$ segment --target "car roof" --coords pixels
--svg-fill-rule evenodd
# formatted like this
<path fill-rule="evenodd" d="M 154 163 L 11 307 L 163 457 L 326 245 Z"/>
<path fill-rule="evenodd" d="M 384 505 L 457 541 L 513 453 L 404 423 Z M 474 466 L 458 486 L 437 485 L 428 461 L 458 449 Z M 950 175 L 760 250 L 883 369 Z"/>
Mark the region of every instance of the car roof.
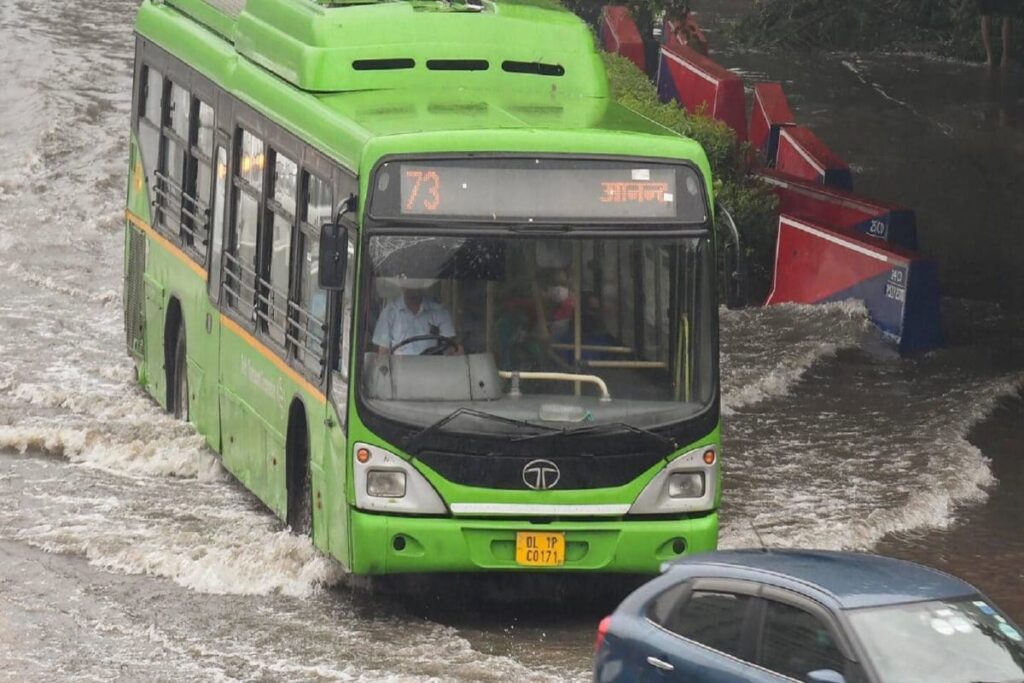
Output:
<path fill-rule="evenodd" d="M 831 597 L 842 610 L 968 596 L 979 592 L 969 584 L 940 571 L 912 562 L 865 553 L 801 550 L 757 550 L 727 550 L 684 557 L 667 564 L 666 571 L 683 570 L 691 576 L 723 576 L 746 579 L 795 590 L 812 589 Z"/>

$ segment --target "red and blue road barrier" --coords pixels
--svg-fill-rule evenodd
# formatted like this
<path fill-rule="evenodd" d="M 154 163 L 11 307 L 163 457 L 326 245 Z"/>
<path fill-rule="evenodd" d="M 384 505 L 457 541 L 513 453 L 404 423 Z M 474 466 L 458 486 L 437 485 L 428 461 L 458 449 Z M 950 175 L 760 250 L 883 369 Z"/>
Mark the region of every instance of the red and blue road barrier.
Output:
<path fill-rule="evenodd" d="M 918 243 L 915 211 L 909 208 L 860 196 L 837 188 L 822 185 L 801 179 L 770 169 L 761 169 L 758 173 L 759 178 L 769 185 L 778 197 L 780 213 L 822 224 L 841 231 L 857 233 L 875 242 L 912 251 L 917 249 Z"/>
<path fill-rule="evenodd" d="M 935 263 L 917 254 L 916 214 L 908 208 L 853 195 L 851 168 L 809 129 L 798 125 L 780 84 L 766 83 L 756 85 L 749 129 L 749 140 L 762 156 L 765 167 L 757 172 L 779 197 L 780 211 L 773 288 L 765 305 L 788 303 L 814 304 L 848 300 L 863 300 L 873 324 L 896 343 L 901 353 L 919 353 L 942 345 L 940 294 Z M 657 85 L 662 102 L 675 101 L 692 113 L 700 111 L 732 127 L 740 142 L 748 139 L 744 87 L 741 78 L 686 44 L 692 40 L 705 40 L 694 22 L 684 31 L 667 22 L 658 60 Z M 601 40 L 604 49 L 626 56 L 644 71 L 645 64 L 643 43 L 626 7 L 608 5 L 602 13 Z"/>
<path fill-rule="evenodd" d="M 754 88 L 754 95 L 750 126 L 750 143 L 761 154 L 762 162 L 769 166 L 773 164 L 776 157 L 781 127 L 796 125 L 796 120 L 780 83 L 757 83 Z"/>
<path fill-rule="evenodd" d="M 808 128 L 797 125 L 780 127 L 776 153 L 772 166 L 778 170 L 796 177 L 847 190 L 853 190 L 852 175 L 848 164 L 830 149 Z"/>
<path fill-rule="evenodd" d="M 637 26 L 627 8 L 623 6 L 613 5 L 603 7 L 599 34 L 602 47 L 607 52 L 618 54 L 631 60 L 641 71 L 646 73 L 646 50 Z"/>
<path fill-rule="evenodd" d="M 732 128 L 741 142 L 747 140 L 747 128 L 745 98 L 743 83 L 740 77 L 684 44 L 663 45 L 660 49 L 658 69 L 656 81 L 660 98 L 663 102 L 676 101 L 686 108 L 692 114 L 703 108 L 705 114 L 724 123 Z"/>
<path fill-rule="evenodd" d="M 881 245 L 858 233 L 836 230 L 823 224 L 780 214 L 773 289 L 765 305 L 785 303 L 814 304 L 847 300 L 862 300 L 874 324 L 888 337 L 895 341 L 901 353 L 917 353 L 941 346 L 943 339 L 940 322 L 938 277 L 934 263 L 908 250 Z"/>

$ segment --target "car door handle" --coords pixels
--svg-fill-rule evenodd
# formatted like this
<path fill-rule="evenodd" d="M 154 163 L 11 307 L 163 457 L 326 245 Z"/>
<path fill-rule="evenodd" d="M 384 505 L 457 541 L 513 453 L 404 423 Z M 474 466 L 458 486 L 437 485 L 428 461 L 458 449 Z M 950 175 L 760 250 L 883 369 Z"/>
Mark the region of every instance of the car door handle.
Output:
<path fill-rule="evenodd" d="M 647 656 L 647 663 L 653 667 L 663 671 L 669 672 L 674 670 L 674 666 L 671 664 L 656 657 L 652 656 Z"/>

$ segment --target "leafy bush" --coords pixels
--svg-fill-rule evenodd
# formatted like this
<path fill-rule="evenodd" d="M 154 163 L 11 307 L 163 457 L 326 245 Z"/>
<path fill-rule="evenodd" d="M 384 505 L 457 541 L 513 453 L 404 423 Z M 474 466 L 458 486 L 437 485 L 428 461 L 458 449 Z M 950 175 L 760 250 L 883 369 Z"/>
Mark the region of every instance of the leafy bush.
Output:
<path fill-rule="evenodd" d="M 700 114 L 692 115 L 674 103 L 660 103 L 654 84 L 629 60 L 616 54 L 603 53 L 613 98 L 621 104 L 669 129 L 699 142 L 707 154 L 715 183 L 715 195 L 730 211 L 740 232 L 748 264 L 750 302 L 758 302 L 765 298 L 771 283 L 777 221 L 777 200 L 772 192 L 749 174 L 749 166 L 745 160 L 751 158 L 748 145 L 737 145 L 735 133 L 725 124 Z M 722 238 L 728 238 L 728 233 L 723 231 Z"/>

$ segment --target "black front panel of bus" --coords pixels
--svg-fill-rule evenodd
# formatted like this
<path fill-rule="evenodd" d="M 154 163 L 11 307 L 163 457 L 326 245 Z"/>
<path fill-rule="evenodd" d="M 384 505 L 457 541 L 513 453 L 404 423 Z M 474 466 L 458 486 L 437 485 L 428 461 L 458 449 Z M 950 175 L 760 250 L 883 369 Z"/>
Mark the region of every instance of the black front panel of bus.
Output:
<path fill-rule="evenodd" d="M 523 469 L 530 461 L 540 458 L 551 460 L 559 467 L 561 475 L 556 490 L 582 490 L 622 486 L 634 480 L 674 451 L 653 440 L 629 431 L 608 435 L 555 436 L 546 438 L 517 440 L 507 435 L 466 434 L 453 429 L 434 432 L 422 444 L 422 449 L 412 455 L 452 483 L 483 488 L 513 490 L 529 490 L 523 479 Z M 685 448 L 710 434 L 717 427 L 720 415 L 719 404 L 715 399 L 702 414 L 667 428 L 657 430 L 658 434 L 673 440 L 681 448 Z M 388 419 L 370 410 L 360 401 L 363 420 L 368 428 L 397 444 L 403 444 L 421 430 Z"/>

